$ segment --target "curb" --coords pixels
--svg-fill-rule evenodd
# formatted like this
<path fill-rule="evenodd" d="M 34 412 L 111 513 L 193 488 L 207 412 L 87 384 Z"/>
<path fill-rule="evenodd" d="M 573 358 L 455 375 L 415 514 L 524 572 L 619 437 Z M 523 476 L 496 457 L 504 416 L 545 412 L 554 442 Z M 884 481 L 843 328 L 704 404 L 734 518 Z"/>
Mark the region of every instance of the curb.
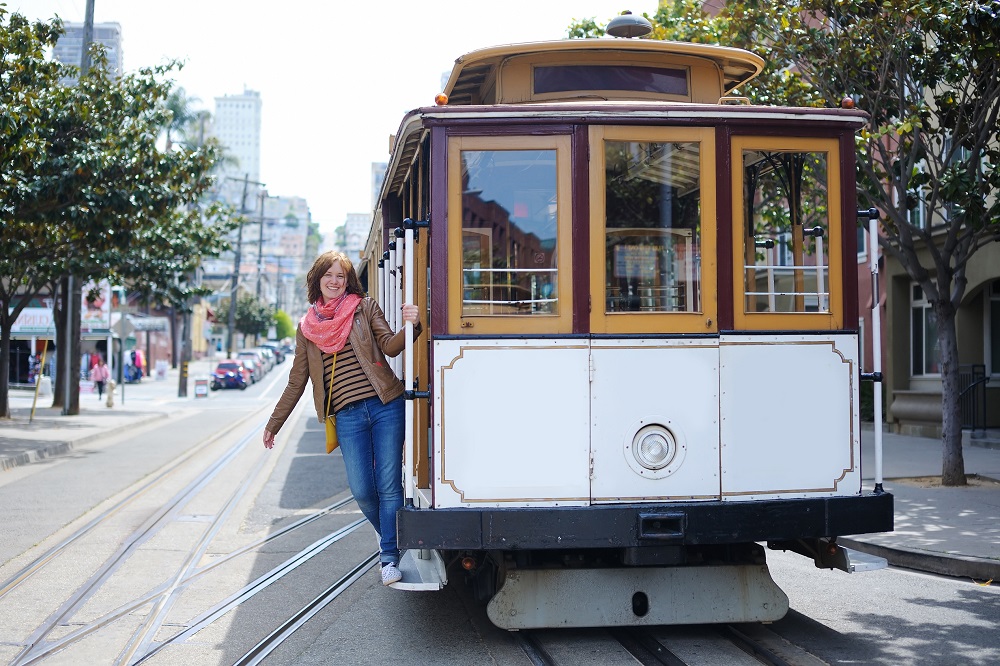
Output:
<path fill-rule="evenodd" d="M 968 441 L 968 445 L 972 447 L 979 448 L 996 450 L 1000 450 L 1000 441 L 993 439 L 970 438 Z"/>
<path fill-rule="evenodd" d="M 45 459 L 67 454 L 74 448 L 74 442 L 59 442 L 44 447 L 23 452 L 11 456 L 0 458 L 0 471 L 6 471 L 18 467 L 41 461 Z"/>
<path fill-rule="evenodd" d="M 934 574 L 971 579 L 976 582 L 983 581 L 1000 580 L 1000 561 L 953 554 L 944 555 L 880 545 L 838 537 L 837 544 L 872 555 L 885 558 L 891 565 Z"/>

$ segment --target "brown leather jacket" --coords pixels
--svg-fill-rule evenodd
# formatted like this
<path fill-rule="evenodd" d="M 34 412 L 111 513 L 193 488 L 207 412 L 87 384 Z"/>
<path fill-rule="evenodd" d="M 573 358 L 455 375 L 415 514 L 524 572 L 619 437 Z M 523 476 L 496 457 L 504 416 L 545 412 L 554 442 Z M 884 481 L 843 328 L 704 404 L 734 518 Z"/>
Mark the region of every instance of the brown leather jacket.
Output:
<path fill-rule="evenodd" d="M 395 375 L 386 360 L 386 356 L 396 357 L 405 347 L 404 328 L 395 334 L 389 326 L 379 305 L 367 296 L 359 303 L 348 338 L 364 372 L 384 404 L 403 394 L 404 385 Z M 304 392 L 307 380 L 311 381 L 317 418 L 322 424 L 326 405 L 326 395 L 324 390 L 322 353 L 315 343 L 306 339 L 299 326 L 296 336 L 296 348 L 287 384 L 266 426 L 266 430 L 274 434 L 279 431 Z M 414 339 L 418 336 L 423 328 L 418 322 L 414 327 Z"/>

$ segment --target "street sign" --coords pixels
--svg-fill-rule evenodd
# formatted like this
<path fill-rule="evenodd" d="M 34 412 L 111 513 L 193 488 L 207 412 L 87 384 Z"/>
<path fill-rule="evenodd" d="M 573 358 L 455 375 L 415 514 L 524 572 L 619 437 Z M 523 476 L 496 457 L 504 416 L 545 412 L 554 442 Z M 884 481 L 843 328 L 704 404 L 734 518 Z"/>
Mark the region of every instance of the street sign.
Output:
<path fill-rule="evenodd" d="M 129 320 L 129 319 L 123 316 L 119 320 L 114 326 L 114 330 L 120 339 L 124 340 L 132 336 L 135 330 L 135 328 Z"/>

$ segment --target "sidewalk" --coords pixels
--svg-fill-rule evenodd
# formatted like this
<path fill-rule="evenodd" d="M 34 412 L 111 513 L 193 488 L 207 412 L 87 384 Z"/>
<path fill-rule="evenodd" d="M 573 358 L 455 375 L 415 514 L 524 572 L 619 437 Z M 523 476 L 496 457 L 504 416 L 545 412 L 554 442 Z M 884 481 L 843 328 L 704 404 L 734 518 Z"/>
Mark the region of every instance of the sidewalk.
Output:
<path fill-rule="evenodd" d="M 884 489 L 895 496 L 895 532 L 837 539 L 842 545 L 887 558 L 891 564 L 939 574 L 971 578 L 977 582 L 1000 581 L 1000 447 L 987 448 L 990 439 L 963 448 L 966 471 L 971 485 L 963 488 L 945 488 L 931 481 L 941 473 L 941 445 L 938 440 L 884 433 L 883 439 L 884 459 L 883 465 Z M 116 389 L 115 407 L 109 409 L 95 394 L 81 394 L 81 413 L 76 416 L 61 416 L 59 409 L 37 409 L 32 424 L 28 424 L 32 395 L 25 391 L 11 391 L 12 422 L 0 422 L 0 474 L 11 468 L 71 452 L 75 446 L 165 417 L 194 403 L 194 378 L 207 376 L 216 360 L 193 361 L 189 367 L 188 397 L 178 398 L 178 370 L 170 369 L 165 380 L 145 378 L 140 383 L 125 385 L 125 403 L 121 403 L 121 386 Z M 864 492 L 871 492 L 874 486 L 874 432 L 869 428 L 862 431 Z M 44 398 L 39 403 L 51 405 L 51 398 Z"/>
<path fill-rule="evenodd" d="M 966 473 L 970 478 L 968 487 L 941 487 L 939 481 L 942 464 L 941 444 L 939 440 L 883 433 L 883 463 L 884 489 L 894 495 L 894 531 L 890 533 L 861 535 L 837 540 L 842 545 L 886 558 L 891 564 L 938 574 L 970 578 L 978 582 L 992 580 L 1000 582 L 1000 448 L 996 448 L 996 435 L 978 441 L 981 445 L 969 445 L 962 447 Z M 869 493 L 874 485 L 874 431 L 867 429 L 862 432 L 864 491 Z"/>

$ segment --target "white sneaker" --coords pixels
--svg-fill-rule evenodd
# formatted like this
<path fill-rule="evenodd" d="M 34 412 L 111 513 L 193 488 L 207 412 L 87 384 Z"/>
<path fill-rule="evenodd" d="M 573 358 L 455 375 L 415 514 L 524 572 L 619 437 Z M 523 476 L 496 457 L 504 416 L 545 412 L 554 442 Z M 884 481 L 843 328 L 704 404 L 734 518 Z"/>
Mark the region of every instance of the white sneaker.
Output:
<path fill-rule="evenodd" d="M 400 581 L 402 579 L 402 575 L 398 568 L 395 564 L 389 563 L 381 568 L 381 578 L 383 585 L 387 586 Z"/>

